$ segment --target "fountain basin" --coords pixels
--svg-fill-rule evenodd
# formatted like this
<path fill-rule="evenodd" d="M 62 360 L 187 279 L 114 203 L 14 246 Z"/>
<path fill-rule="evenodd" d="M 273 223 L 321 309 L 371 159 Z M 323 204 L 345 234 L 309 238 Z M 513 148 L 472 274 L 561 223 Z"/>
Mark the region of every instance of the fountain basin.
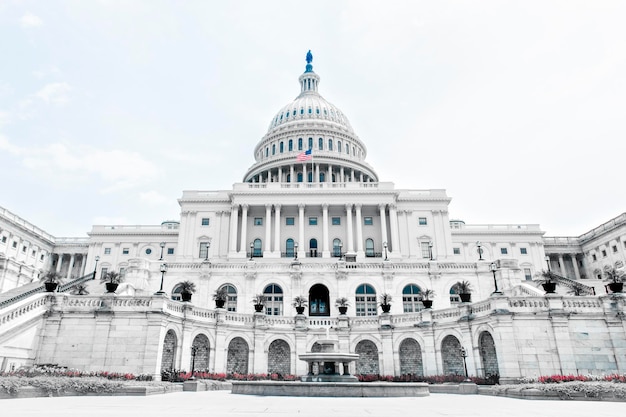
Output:
<path fill-rule="evenodd" d="M 270 381 L 232 381 L 232 393 L 247 395 L 309 397 L 421 397 L 430 395 L 428 383 L 421 383 L 363 382 L 300 382 Z"/>

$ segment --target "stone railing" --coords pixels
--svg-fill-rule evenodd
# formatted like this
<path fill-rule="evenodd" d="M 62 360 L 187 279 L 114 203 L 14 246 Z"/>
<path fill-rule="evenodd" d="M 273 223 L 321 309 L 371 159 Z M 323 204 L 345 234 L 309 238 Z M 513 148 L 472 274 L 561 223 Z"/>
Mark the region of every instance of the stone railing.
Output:
<path fill-rule="evenodd" d="M 33 295 L 27 299 L 23 299 L 19 302 L 13 303 L 0 309 L 0 338 L 23 323 L 32 322 L 32 320 L 38 317 L 42 317 L 47 310 L 52 298 L 48 293 L 40 293 Z"/>

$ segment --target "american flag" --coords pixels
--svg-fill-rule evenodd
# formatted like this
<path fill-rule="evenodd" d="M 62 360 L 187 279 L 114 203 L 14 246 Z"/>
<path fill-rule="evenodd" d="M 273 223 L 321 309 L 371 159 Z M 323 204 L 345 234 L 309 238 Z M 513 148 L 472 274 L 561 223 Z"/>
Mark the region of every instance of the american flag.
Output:
<path fill-rule="evenodd" d="M 310 148 L 309 150 L 302 152 L 297 156 L 297 161 L 304 161 L 311 160 L 312 158 L 312 151 Z"/>

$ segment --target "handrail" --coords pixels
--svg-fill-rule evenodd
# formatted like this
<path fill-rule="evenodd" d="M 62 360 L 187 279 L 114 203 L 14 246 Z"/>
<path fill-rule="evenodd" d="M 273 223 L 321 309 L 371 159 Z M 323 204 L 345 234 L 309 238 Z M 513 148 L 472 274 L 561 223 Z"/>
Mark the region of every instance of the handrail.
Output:
<path fill-rule="evenodd" d="M 573 290 L 577 288 L 581 291 L 582 295 L 596 295 L 594 287 L 588 286 L 579 282 L 563 276 L 553 273 L 552 272 L 552 276 L 556 278 L 559 284 L 563 285 Z"/>
<path fill-rule="evenodd" d="M 66 283 L 59 286 L 57 290 L 59 292 L 65 292 L 69 290 L 76 285 L 80 284 L 87 281 L 92 280 L 94 276 L 93 272 L 90 273 Z"/>
<path fill-rule="evenodd" d="M 35 294 L 40 293 L 44 291 L 45 285 L 42 284 L 38 286 L 25 291 L 5 300 L 0 301 L 0 309 L 1 309 L 25 299 Z M 75 279 L 67 283 L 60 285 L 57 290 L 59 292 L 66 292 L 76 285 L 87 281 L 93 279 L 93 272 L 83 276 Z"/>

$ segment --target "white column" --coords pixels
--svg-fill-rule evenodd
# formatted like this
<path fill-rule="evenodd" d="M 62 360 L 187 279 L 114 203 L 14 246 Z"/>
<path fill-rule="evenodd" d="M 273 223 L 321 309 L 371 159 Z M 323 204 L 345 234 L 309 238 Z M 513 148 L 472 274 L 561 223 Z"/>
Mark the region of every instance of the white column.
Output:
<path fill-rule="evenodd" d="M 242 208 L 242 216 L 241 237 L 239 253 L 246 254 L 248 245 L 247 232 L 247 221 L 248 205 L 243 203 Z"/>
<path fill-rule="evenodd" d="M 281 209 L 281 204 L 275 204 L 275 232 L 274 251 L 276 256 L 279 257 L 281 256 L 281 240 L 280 231 L 281 219 L 280 215 Z"/>
<path fill-rule="evenodd" d="M 300 204 L 298 205 L 299 211 L 299 240 L 298 244 L 299 244 L 298 256 L 302 258 L 305 257 L 305 247 L 308 245 L 305 245 L 304 238 L 304 212 L 305 206 L 304 204 Z"/>
<path fill-rule="evenodd" d="M 355 182 L 355 173 L 354 169 L 349 170 L 351 171 L 351 182 Z"/>
<path fill-rule="evenodd" d="M 70 256 L 70 260 L 66 277 L 66 278 L 68 281 L 71 277 L 71 275 L 75 259 L 75 254 L 72 253 Z"/>
<path fill-rule="evenodd" d="M 558 257 L 559 266 L 560 274 L 561 276 L 566 277 L 566 271 L 564 261 L 563 254 L 559 254 Z"/>
<path fill-rule="evenodd" d="M 313 180 L 313 182 L 319 182 L 319 164 L 314 164 L 312 163 Z"/>
<path fill-rule="evenodd" d="M 381 241 L 382 239 L 381 246 L 385 242 L 389 243 L 388 240 L 386 222 L 386 213 L 385 215 L 386 205 L 384 204 L 380 204 L 379 207 L 380 216 L 381 228 Z"/>
<path fill-rule="evenodd" d="M 294 175 L 294 164 L 290 165 L 290 182 L 292 183 L 296 182 Z"/>
<path fill-rule="evenodd" d="M 263 245 L 263 251 L 264 257 L 271 253 L 271 214 L 272 204 L 265 204 L 266 211 L 265 222 L 265 241 Z"/>
<path fill-rule="evenodd" d="M 363 239 L 362 226 L 362 214 L 361 212 L 362 204 L 358 203 L 360 204 L 355 204 L 356 214 L 356 224 L 357 246 L 357 257 L 364 257 Z"/>
<path fill-rule="evenodd" d="M 323 214 L 323 228 L 322 251 L 322 258 L 330 258 L 329 243 L 329 230 L 328 213 L 328 209 L 329 205 L 326 203 L 322 204 Z"/>
<path fill-rule="evenodd" d="M 347 233 L 347 253 L 354 253 L 354 243 L 353 245 L 354 239 L 353 235 L 352 214 L 352 204 L 345 204 L 346 211 Z"/>
<path fill-rule="evenodd" d="M 63 256 L 63 255 L 61 252 L 59 255 L 58 253 L 58 258 L 56 268 L 56 273 L 60 273 Z"/>
<path fill-rule="evenodd" d="M 236 243 L 237 245 L 238 212 L 238 205 L 233 204 L 231 210 L 231 218 L 229 235 L 230 239 L 230 245 L 229 252 L 235 254 L 237 250 Z"/>
<path fill-rule="evenodd" d="M 303 171 L 303 183 L 306 183 L 308 179 L 307 176 L 307 172 L 306 163 L 303 163 L 302 167 Z"/>
<path fill-rule="evenodd" d="M 282 183 L 283 181 L 282 175 L 283 177 L 282 168 L 283 167 L 279 167 L 278 170 L 278 182 Z"/>
<path fill-rule="evenodd" d="M 326 182 L 331 183 L 332 181 L 332 165 L 329 164 L 327 170 L 327 178 Z"/>
<path fill-rule="evenodd" d="M 342 165 L 340 168 L 340 180 L 337 182 L 344 182 L 344 169 Z"/>
<path fill-rule="evenodd" d="M 573 266 L 575 274 L 575 278 L 578 280 L 581 279 L 580 276 L 580 272 L 578 267 L 578 263 L 576 258 L 576 254 L 571 254 L 571 259 Z"/>
<path fill-rule="evenodd" d="M 390 230 L 392 244 L 391 247 L 392 248 L 391 253 L 397 253 L 399 257 L 401 255 L 400 244 L 398 236 L 398 222 L 396 206 L 395 204 L 390 206 L 390 224 L 391 232 Z"/>

